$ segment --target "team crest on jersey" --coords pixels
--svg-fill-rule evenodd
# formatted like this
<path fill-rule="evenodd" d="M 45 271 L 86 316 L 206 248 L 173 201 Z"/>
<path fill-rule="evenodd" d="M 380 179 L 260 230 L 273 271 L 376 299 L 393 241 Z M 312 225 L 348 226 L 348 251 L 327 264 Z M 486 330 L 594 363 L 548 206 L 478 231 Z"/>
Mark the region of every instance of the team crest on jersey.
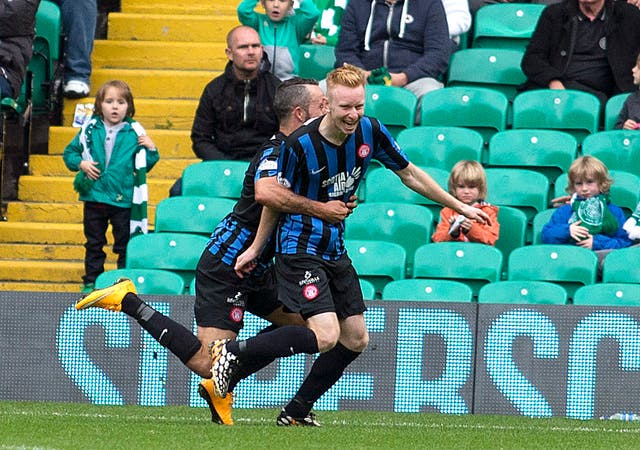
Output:
<path fill-rule="evenodd" d="M 230 316 L 231 320 L 237 323 L 241 322 L 243 318 L 244 310 L 238 307 L 234 307 L 230 312 Z"/>
<path fill-rule="evenodd" d="M 319 291 L 318 287 L 314 284 L 310 284 L 303 287 L 303 295 L 308 301 L 312 301 L 313 300 L 318 296 L 319 292 Z"/>
<path fill-rule="evenodd" d="M 358 148 L 357 152 L 359 157 L 364 159 L 365 158 L 369 155 L 371 150 L 369 145 L 365 144 L 363 144 Z"/>

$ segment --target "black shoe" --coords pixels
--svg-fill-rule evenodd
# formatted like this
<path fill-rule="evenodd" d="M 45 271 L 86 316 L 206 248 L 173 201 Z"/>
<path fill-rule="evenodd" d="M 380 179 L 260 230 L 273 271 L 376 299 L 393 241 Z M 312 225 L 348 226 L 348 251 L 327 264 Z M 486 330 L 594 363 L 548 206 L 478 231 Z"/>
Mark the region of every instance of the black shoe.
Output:
<path fill-rule="evenodd" d="M 279 426 L 307 426 L 320 427 L 321 425 L 316 419 L 315 414 L 311 412 L 306 416 L 302 418 L 294 418 L 290 416 L 286 413 L 284 407 L 276 420 L 276 424 Z"/>

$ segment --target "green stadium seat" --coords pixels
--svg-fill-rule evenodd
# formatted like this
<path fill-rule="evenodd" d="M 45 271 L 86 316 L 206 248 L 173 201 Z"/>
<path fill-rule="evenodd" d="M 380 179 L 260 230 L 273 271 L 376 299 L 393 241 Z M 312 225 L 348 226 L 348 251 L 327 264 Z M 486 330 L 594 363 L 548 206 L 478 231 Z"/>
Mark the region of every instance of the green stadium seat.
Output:
<path fill-rule="evenodd" d="M 487 143 L 493 134 L 506 129 L 509 103 L 508 98 L 501 92 L 488 88 L 453 86 L 455 87 L 446 87 L 429 92 L 422 97 L 422 106 L 420 110 L 420 126 L 455 126 L 469 128 L 479 132 Z"/>
<path fill-rule="evenodd" d="M 542 230 L 545 224 L 549 222 L 556 208 L 551 208 L 546 210 L 538 212 L 533 218 L 532 225 L 532 244 L 542 244 L 541 235 Z"/>
<path fill-rule="evenodd" d="M 192 164 L 185 168 L 183 172 L 182 187 L 182 196 L 197 196 L 220 197 L 235 199 L 239 199 L 241 194 L 242 186 L 248 165 L 247 161 L 225 160 L 212 160 Z"/>
<path fill-rule="evenodd" d="M 365 101 L 365 114 L 372 117 L 376 118 L 385 125 L 385 126 L 394 137 L 401 131 L 414 126 L 415 124 L 418 99 L 411 91 L 400 87 L 380 85 L 373 85 L 367 84 L 365 92 L 366 96 Z"/>
<path fill-rule="evenodd" d="M 298 76 L 305 78 L 312 78 L 317 80 L 321 80 L 325 78 L 328 72 L 334 68 L 335 60 L 334 47 L 326 45 L 303 44 L 299 46 L 299 59 Z"/>
<path fill-rule="evenodd" d="M 357 240 L 345 239 L 345 245 L 347 252 L 360 279 L 363 279 L 373 284 L 377 295 L 381 295 L 384 285 L 391 281 L 405 278 L 405 270 L 407 258 L 406 252 L 402 246 L 390 242 L 370 240 Z"/>
<path fill-rule="evenodd" d="M 489 88 L 502 92 L 511 102 L 515 98 L 518 86 L 525 82 L 526 78 L 520 66 L 524 51 L 495 48 L 471 48 L 454 52 L 451 57 L 448 70 L 447 86 L 468 86 Z"/>
<path fill-rule="evenodd" d="M 511 252 L 508 263 L 508 281 L 515 281 L 525 280 L 554 282 L 564 287 L 569 297 L 572 297 L 576 289 L 581 286 L 595 283 L 598 260 L 594 251 L 571 245 L 557 245 L 541 244 L 521 247 Z"/>
<path fill-rule="evenodd" d="M 376 290 L 374 285 L 370 282 L 366 280 L 360 278 L 359 283 L 360 281 L 360 286 L 364 300 L 374 300 L 376 297 Z"/>
<path fill-rule="evenodd" d="M 513 129 L 553 129 L 567 132 L 573 135 L 580 144 L 588 134 L 598 132 L 601 105 L 599 99 L 594 95 L 583 91 L 569 90 L 540 89 L 523 92 L 517 95 L 513 102 Z"/>
<path fill-rule="evenodd" d="M 571 135 L 562 131 L 541 129 L 534 130 L 519 129 L 515 130 L 508 130 L 496 133 L 489 142 L 487 167 L 507 167 L 528 169 L 544 173 L 552 182 L 562 173 L 568 171 L 569 167 L 576 157 L 577 151 L 577 140 Z"/>
<path fill-rule="evenodd" d="M 526 214 L 529 221 L 536 213 L 547 208 L 550 182 L 546 176 L 538 172 L 530 170 L 513 168 L 489 168 L 485 170 L 487 178 L 488 198 L 491 203 L 502 206 L 516 207 Z"/>
<path fill-rule="evenodd" d="M 499 237 L 494 246 L 499 249 L 503 255 L 503 262 L 506 263 L 511 252 L 516 248 L 524 246 L 526 242 L 527 224 L 527 215 L 519 209 L 506 206 L 500 206 L 498 212 L 498 222 L 500 225 L 500 230 Z"/>
<path fill-rule="evenodd" d="M 209 236 L 220 221 L 223 218 L 233 209 L 236 201 L 226 198 L 208 197 L 176 196 L 164 199 L 159 203 L 156 208 L 154 229 L 155 227 L 155 232 L 172 232 L 195 233 Z"/>
<path fill-rule="evenodd" d="M 601 160 L 609 170 L 616 170 L 627 171 L 640 176 L 640 133 L 635 130 L 613 130 L 598 132 L 590 135 L 585 138 L 582 145 L 582 154 L 585 156 L 593 156 Z"/>
<path fill-rule="evenodd" d="M 623 105 L 630 93 L 624 93 L 612 96 L 605 104 L 604 119 L 604 130 L 614 130 L 617 121 L 621 110 Z"/>
<path fill-rule="evenodd" d="M 430 241 L 433 228 L 434 218 L 430 210 L 420 205 L 401 203 L 384 203 L 366 202 L 359 205 L 345 223 L 345 239 L 368 240 L 379 240 L 396 243 L 404 248 L 408 257 L 406 270 L 407 274 L 411 273 L 413 262 L 413 255 L 417 247 Z"/>
<path fill-rule="evenodd" d="M 425 166 L 443 169 L 449 171 L 459 160 L 473 160 L 482 162 L 482 158 L 484 143 L 483 137 L 477 132 L 468 128 L 443 126 L 418 126 L 402 130 L 397 137 L 397 141 L 401 149 L 405 152 L 412 163 L 418 166 Z"/>
<path fill-rule="evenodd" d="M 623 307 L 630 306 L 640 306 L 640 284 L 603 282 L 591 285 L 583 286 L 576 290 L 573 300 L 573 305 L 596 306 L 619 306 Z"/>
<path fill-rule="evenodd" d="M 489 282 L 494 282 L 500 279 L 503 260 L 503 256 L 499 249 L 492 246 L 482 244 L 461 242 L 443 242 L 426 244 L 417 249 L 414 258 L 414 267 L 413 278 L 449 279 L 467 284 L 476 295 L 481 286 Z"/>
<path fill-rule="evenodd" d="M 518 281 L 500 281 L 488 284 L 482 287 L 478 295 L 478 303 L 528 304 L 551 304 L 562 305 L 567 303 L 567 293 L 563 287 L 557 284 L 543 281 L 536 281 L 520 280 Z"/>
<path fill-rule="evenodd" d="M 473 298 L 473 293 L 470 287 L 464 283 L 451 280 L 435 279 L 406 279 L 404 280 L 392 281 L 385 286 L 382 293 L 382 300 L 417 301 L 436 301 L 459 302 L 471 302 Z"/>
<path fill-rule="evenodd" d="M 124 268 L 104 272 L 97 277 L 96 282 L 96 288 L 101 289 L 109 286 L 113 284 L 119 279 L 123 277 L 131 279 L 136 287 L 139 294 L 155 295 L 156 294 L 179 295 L 183 294 L 185 290 L 185 283 L 183 279 L 180 275 L 169 271 L 157 269 L 128 269 Z"/>
<path fill-rule="evenodd" d="M 540 16 L 545 5 L 539 4 L 507 3 L 500 3 L 482 6 L 477 12 L 474 19 L 474 32 L 472 44 L 472 48 L 484 47 L 514 49 L 524 51 L 534 31 Z"/>
<path fill-rule="evenodd" d="M 640 284 L 640 247 L 635 246 L 626 248 L 616 249 L 607 254 L 604 260 L 602 268 L 602 281 L 606 283 L 633 283 Z"/>

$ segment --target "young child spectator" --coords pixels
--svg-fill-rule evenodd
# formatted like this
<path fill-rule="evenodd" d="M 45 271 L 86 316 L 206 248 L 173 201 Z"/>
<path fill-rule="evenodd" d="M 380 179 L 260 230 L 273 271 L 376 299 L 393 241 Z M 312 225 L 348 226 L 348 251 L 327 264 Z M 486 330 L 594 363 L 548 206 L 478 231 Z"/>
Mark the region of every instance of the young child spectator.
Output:
<path fill-rule="evenodd" d="M 132 119 L 135 112 L 133 97 L 129 86 L 119 79 L 107 82 L 99 88 L 95 99 L 94 116 L 82 126 L 81 130 L 64 150 L 63 159 L 68 169 L 79 172 L 74 181 L 74 187 L 79 193 L 80 201 L 84 201 L 83 220 L 85 239 L 85 268 L 83 292 L 89 292 L 94 288 L 97 276 L 104 271 L 105 254 L 102 248 L 107 244 L 106 233 L 109 221 L 112 225 L 114 240 L 113 252 L 118 255 L 117 266 L 121 268 L 125 266 L 126 248 L 130 235 L 146 231 L 146 173 L 160 159 L 155 145 L 139 123 Z"/>
<path fill-rule="evenodd" d="M 635 92 L 631 93 L 625 101 L 622 107 L 615 125 L 615 128 L 620 129 L 635 130 L 640 128 L 640 91 L 636 90 Z M 636 65 L 632 68 L 633 84 L 640 87 L 640 54 L 639 54 L 636 61 Z"/>
<path fill-rule="evenodd" d="M 638 203 L 634 211 L 630 217 L 626 221 L 623 225 L 623 227 L 627 233 L 629 238 L 634 241 L 640 241 L 640 203 Z"/>
<path fill-rule="evenodd" d="M 497 219 L 498 207 L 490 204 L 485 201 L 487 194 L 487 184 L 485 171 L 479 162 L 471 160 L 462 160 L 455 164 L 450 173 L 448 184 L 448 192 L 459 200 L 466 204 L 481 209 L 490 216 L 491 224 L 481 224 L 470 220 L 447 207 L 441 208 L 440 219 L 435 232 L 432 236 L 432 242 L 454 241 L 473 242 L 494 245 L 498 238 L 500 226 Z"/>
<path fill-rule="evenodd" d="M 324 45 L 335 46 L 337 42 L 339 34 L 341 21 L 348 0 L 314 0 L 317 7 L 320 12 L 320 17 L 315 25 L 310 37 L 310 43 L 318 45 Z"/>
<path fill-rule="evenodd" d="M 292 0 L 242 0 L 237 9 L 239 21 L 244 25 L 249 26 L 258 31 L 262 44 L 271 64 L 271 72 L 281 80 L 292 78 L 298 69 L 298 59 L 299 45 L 305 41 L 307 36 L 313 28 L 320 14 L 313 0 L 301 0 L 299 9 L 294 13 Z M 266 14 L 254 12 L 258 1 L 264 7 Z"/>
<path fill-rule="evenodd" d="M 608 250 L 627 247 L 632 244 L 623 226 L 626 220 L 625 215 L 621 208 L 611 203 L 609 197 L 610 188 L 613 181 L 610 176 L 607 167 L 598 159 L 591 156 L 584 156 L 575 160 L 569 168 L 567 192 L 571 195 L 570 202 L 559 207 L 555 210 L 549 221 L 543 228 L 541 234 L 542 242 L 546 244 L 572 244 L 606 254 Z M 602 263 L 603 256 L 599 253 L 599 258 Z"/>

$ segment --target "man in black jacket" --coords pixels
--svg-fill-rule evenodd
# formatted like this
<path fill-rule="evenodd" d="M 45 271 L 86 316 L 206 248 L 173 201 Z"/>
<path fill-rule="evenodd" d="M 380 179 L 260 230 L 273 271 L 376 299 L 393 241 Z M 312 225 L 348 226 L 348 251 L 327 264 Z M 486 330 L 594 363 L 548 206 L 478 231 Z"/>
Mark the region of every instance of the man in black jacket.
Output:
<path fill-rule="evenodd" d="M 524 89 L 548 88 L 555 89 L 575 89 L 589 92 L 598 96 L 604 106 L 607 99 L 616 94 L 635 90 L 631 70 L 640 51 L 640 10 L 624 1 L 606 0 L 567 0 L 561 3 L 548 6 L 542 13 L 522 61 L 522 69 L 528 78 Z"/>

